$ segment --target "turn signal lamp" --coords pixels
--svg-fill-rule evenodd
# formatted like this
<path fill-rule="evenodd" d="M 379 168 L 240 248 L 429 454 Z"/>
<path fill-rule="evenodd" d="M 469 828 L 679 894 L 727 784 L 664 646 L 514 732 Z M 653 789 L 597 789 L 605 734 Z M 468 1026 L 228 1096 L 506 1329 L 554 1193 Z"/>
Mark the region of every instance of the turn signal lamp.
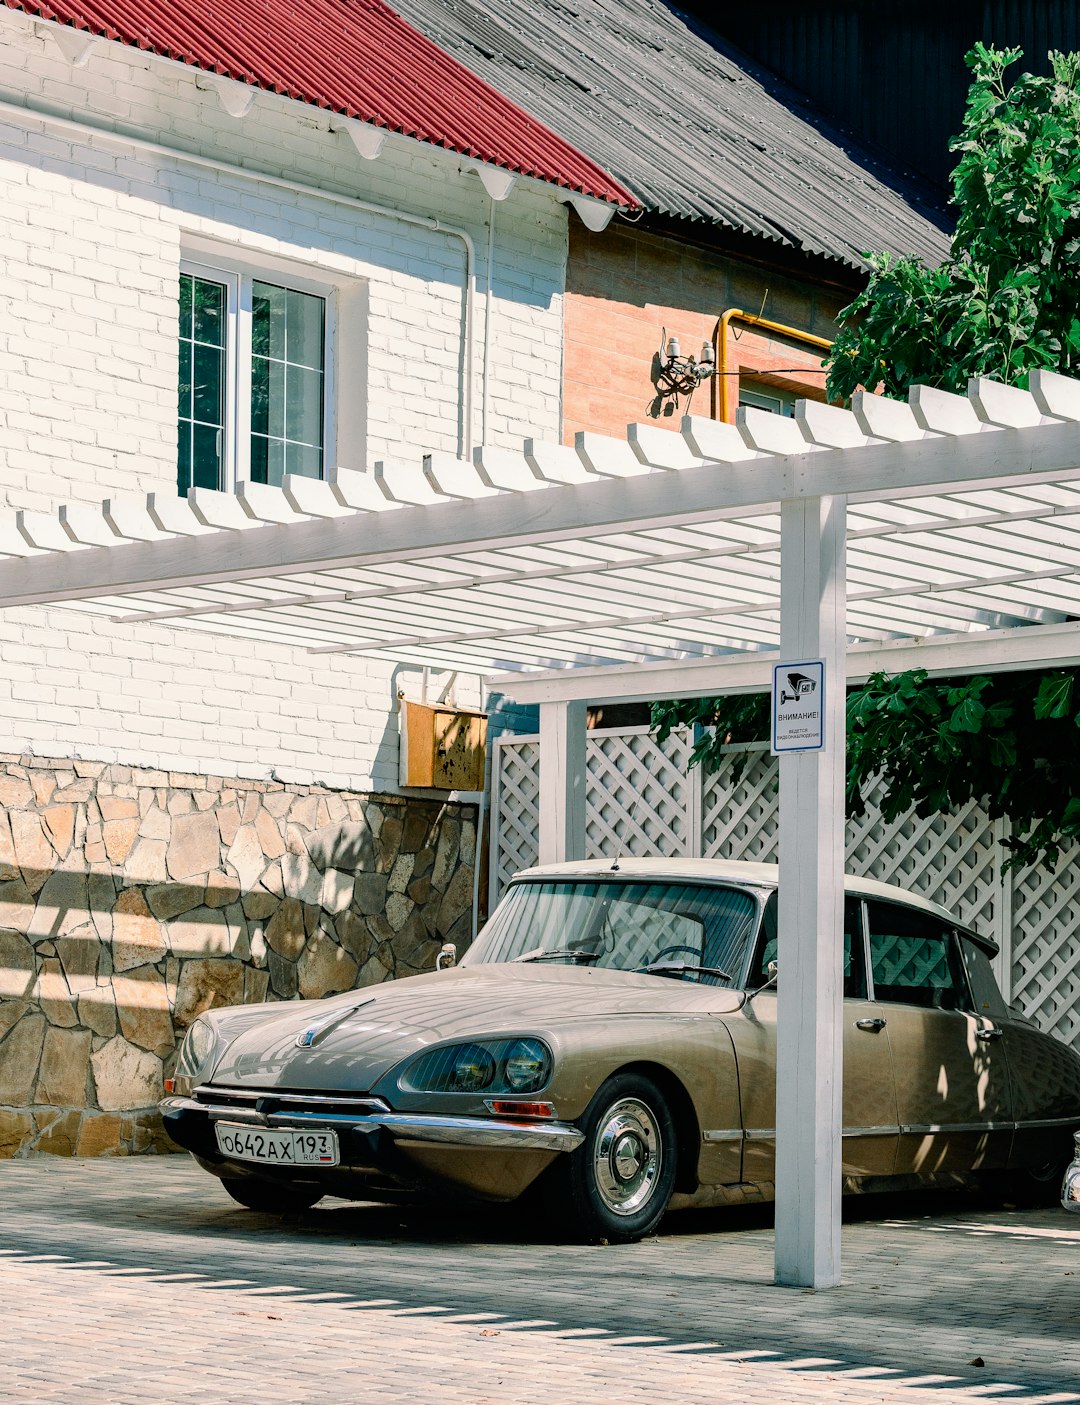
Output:
<path fill-rule="evenodd" d="M 531 1102 L 485 1099 L 485 1105 L 495 1114 L 508 1117 L 547 1118 L 554 1117 L 555 1113 L 554 1105 L 549 1102 Z"/>

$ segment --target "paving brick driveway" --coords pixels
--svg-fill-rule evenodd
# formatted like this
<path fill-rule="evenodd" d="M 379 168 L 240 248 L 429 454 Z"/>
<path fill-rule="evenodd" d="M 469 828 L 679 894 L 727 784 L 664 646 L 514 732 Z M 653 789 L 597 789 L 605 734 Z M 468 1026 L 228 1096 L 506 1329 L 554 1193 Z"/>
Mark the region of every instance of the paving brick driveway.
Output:
<path fill-rule="evenodd" d="M 35 1160 L 0 1164 L 0 1401 L 7 1402 L 230 1402 L 570 1402 L 835 1402 L 939 1405 L 976 1400 L 1080 1401 L 1080 1220 L 1059 1211 L 1011 1212 L 964 1198 L 916 1197 L 876 1203 L 874 1220 L 860 1201 L 844 1229 L 845 1283 L 819 1295 L 771 1285 L 772 1231 L 762 1210 L 670 1216 L 660 1236 L 636 1246 L 582 1248 L 551 1243 L 519 1216 L 503 1211 L 433 1213 L 327 1201 L 292 1224 L 243 1211 L 185 1157 L 118 1161 Z"/>

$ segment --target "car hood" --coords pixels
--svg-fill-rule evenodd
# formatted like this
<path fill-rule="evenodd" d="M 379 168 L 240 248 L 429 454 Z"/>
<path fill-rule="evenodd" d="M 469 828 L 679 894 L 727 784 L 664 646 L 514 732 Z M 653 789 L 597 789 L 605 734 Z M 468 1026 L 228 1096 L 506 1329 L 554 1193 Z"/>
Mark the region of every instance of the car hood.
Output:
<path fill-rule="evenodd" d="M 741 1006 L 742 993 L 686 981 L 589 968 L 511 964 L 467 967 L 398 980 L 318 1001 L 291 1002 L 268 1006 L 263 1016 L 245 1019 L 234 1035 L 225 1011 L 219 1026 L 229 1043 L 218 1059 L 211 1081 L 216 1085 L 283 1088 L 312 1091 L 369 1091 L 393 1065 L 440 1041 L 557 1031 L 560 1024 L 606 1016 L 732 1013 Z"/>

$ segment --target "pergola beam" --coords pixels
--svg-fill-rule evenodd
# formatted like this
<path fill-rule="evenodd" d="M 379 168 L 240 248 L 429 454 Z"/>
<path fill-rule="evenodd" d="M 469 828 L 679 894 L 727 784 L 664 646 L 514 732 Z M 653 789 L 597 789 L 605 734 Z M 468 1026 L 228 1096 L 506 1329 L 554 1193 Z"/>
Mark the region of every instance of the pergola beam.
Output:
<path fill-rule="evenodd" d="M 527 493 L 500 493 L 486 499 L 249 528 L 237 531 L 53 552 L 0 562 L 0 597 L 9 607 L 327 570 L 370 567 L 435 554 L 462 554 L 487 548 L 571 540 L 647 524 L 651 531 L 775 511 L 781 501 L 847 494 L 852 502 L 913 494 L 1080 479 L 1080 424 L 1066 422 L 977 434 L 944 435 L 906 442 L 877 444 L 694 467 Z"/>
<path fill-rule="evenodd" d="M 765 691 L 770 686 L 772 665 L 779 659 L 775 649 L 754 652 L 637 663 L 630 672 L 621 673 L 603 665 L 522 675 L 498 675 L 489 679 L 494 690 L 511 693 L 517 702 L 528 704 L 578 699 L 595 705 L 653 701 L 658 698 L 693 697 Z M 1046 666 L 1065 667 L 1080 666 L 1080 622 L 1064 622 L 849 646 L 847 653 L 847 682 L 863 681 L 876 671 L 895 673 L 923 667 L 933 676 L 959 675 L 982 671 L 1009 672 Z"/>

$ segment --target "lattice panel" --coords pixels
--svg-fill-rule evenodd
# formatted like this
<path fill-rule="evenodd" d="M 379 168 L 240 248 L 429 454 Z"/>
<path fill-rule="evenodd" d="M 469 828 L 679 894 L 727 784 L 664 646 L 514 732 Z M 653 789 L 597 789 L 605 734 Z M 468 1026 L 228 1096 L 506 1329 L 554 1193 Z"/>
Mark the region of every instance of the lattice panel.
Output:
<path fill-rule="evenodd" d="M 539 812 L 539 743 L 536 737 L 526 739 L 500 742 L 496 748 L 497 770 L 494 780 L 493 808 L 494 812 L 493 839 L 495 880 L 494 902 L 514 873 L 536 864 L 538 857 Z"/>
<path fill-rule="evenodd" d="M 910 814 L 891 824 L 885 824 L 875 803 L 879 787 L 871 788 L 865 814 L 847 824 L 846 871 L 889 882 L 943 904 L 966 924 L 992 938 L 996 936 L 999 914 L 995 911 L 999 890 L 998 871 L 1000 863 L 993 824 L 975 801 L 949 815 L 922 819 Z"/>
<path fill-rule="evenodd" d="M 1053 874 L 1041 866 L 1019 872 L 1013 882 L 1013 911 L 1014 915 L 1012 959 L 1013 999 L 1039 1026 L 1080 1048 L 1080 940 L 1076 937 L 1080 918 L 1080 845 L 1063 851 Z"/>
<path fill-rule="evenodd" d="M 683 856 L 689 852 L 688 793 L 696 778 L 687 776 L 690 742 L 687 732 L 674 732 L 661 747 L 645 728 L 592 732 L 587 741 L 586 857 L 618 856 Z"/>
<path fill-rule="evenodd" d="M 703 791 L 702 857 L 776 863 L 778 832 L 778 762 L 767 750 L 754 751 L 746 770 L 734 786 L 731 778 L 737 754 L 731 752 L 724 758 L 719 769 L 705 778 Z"/>

